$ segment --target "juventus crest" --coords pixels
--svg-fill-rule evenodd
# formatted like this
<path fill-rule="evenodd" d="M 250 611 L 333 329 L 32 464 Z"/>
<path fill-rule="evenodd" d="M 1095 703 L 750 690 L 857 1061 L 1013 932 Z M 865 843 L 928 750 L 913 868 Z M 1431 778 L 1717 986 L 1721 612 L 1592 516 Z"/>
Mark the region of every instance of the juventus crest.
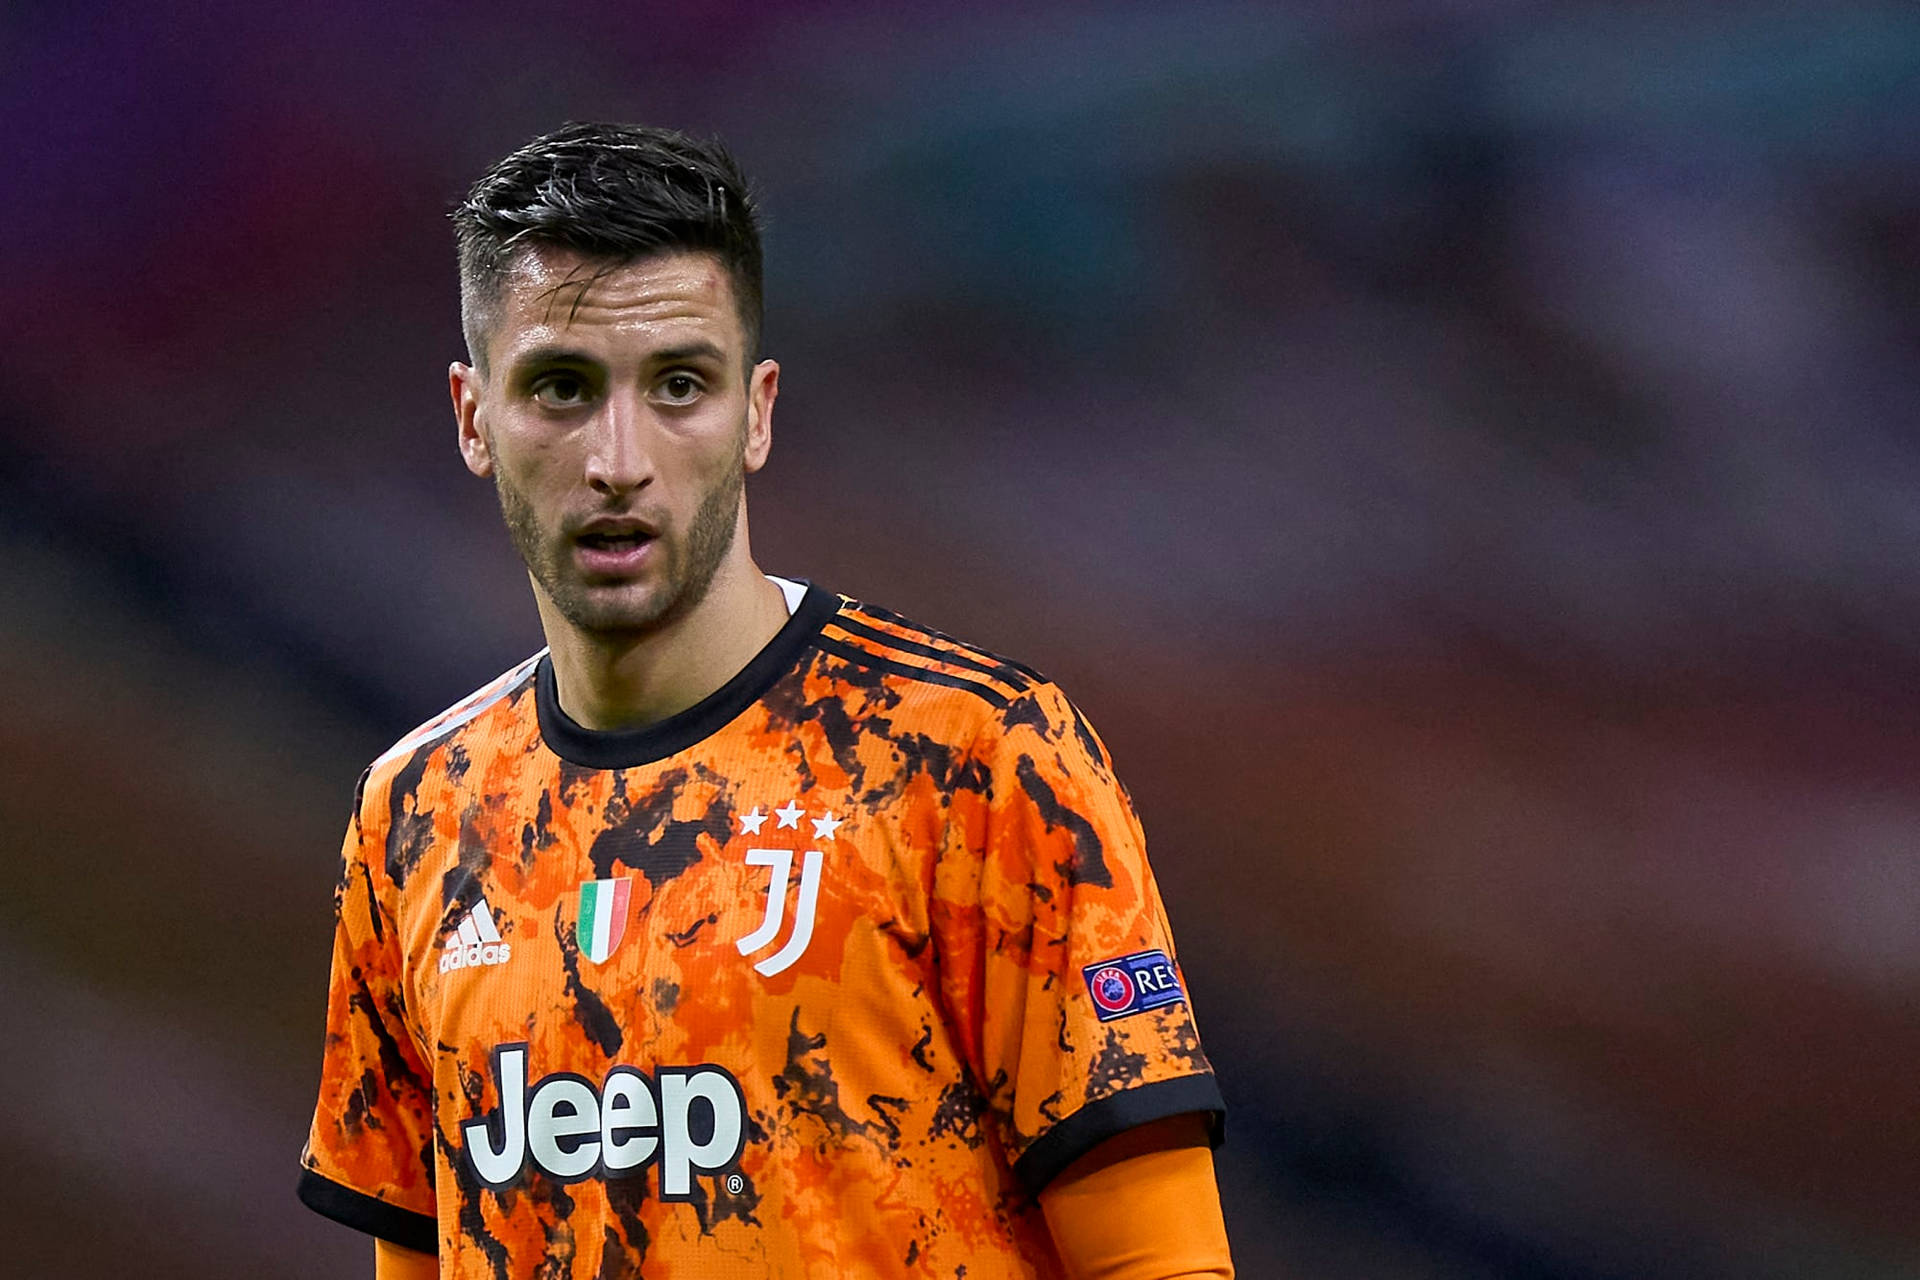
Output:
<path fill-rule="evenodd" d="M 753 964 L 756 971 L 767 978 L 788 969 L 804 955 L 812 939 L 824 860 L 822 850 L 814 848 L 800 852 L 801 866 L 791 929 L 780 946 Z M 764 916 L 759 925 L 735 943 L 740 954 L 747 957 L 773 946 L 782 934 L 796 851 L 790 848 L 755 847 L 747 850 L 745 860 L 749 866 L 764 866 L 770 870 Z M 769 817 L 777 819 L 775 833 L 784 828 L 799 832 L 799 822 L 808 815 L 794 801 L 765 815 L 758 806 L 750 813 L 739 816 L 742 833 L 759 836 Z M 829 813 L 810 819 L 814 841 L 831 841 L 844 821 Z"/>

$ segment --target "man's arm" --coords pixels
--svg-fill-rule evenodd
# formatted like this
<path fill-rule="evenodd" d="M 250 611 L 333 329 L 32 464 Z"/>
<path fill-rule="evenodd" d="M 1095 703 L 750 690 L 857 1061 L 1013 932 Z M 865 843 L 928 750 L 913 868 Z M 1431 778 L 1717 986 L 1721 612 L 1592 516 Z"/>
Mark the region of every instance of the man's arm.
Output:
<path fill-rule="evenodd" d="M 1168 1117 L 1113 1136 L 1077 1159 L 1041 1191 L 1039 1199 L 1056 1247 L 1070 1280 L 1231 1280 L 1233 1275 L 1204 1115 L 1188 1114 Z"/>
<path fill-rule="evenodd" d="M 342 847 L 341 874 L 335 891 L 335 928 L 320 1088 L 296 1186 L 301 1200 L 317 1212 L 376 1237 L 405 1240 L 432 1250 L 438 1238 L 431 1166 L 434 1089 L 405 1005 L 407 962 L 397 927 L 398 887 L 386 872 L 387 784 L 368 769 L 356 787 L 353 813 Z"/>
<path fill-rule="evenodd" d="M 436 1256 L 400 1246 L 384 1240 L 376 1239 L 375 1280 L 437 1280 L 439 1273 Z"/>

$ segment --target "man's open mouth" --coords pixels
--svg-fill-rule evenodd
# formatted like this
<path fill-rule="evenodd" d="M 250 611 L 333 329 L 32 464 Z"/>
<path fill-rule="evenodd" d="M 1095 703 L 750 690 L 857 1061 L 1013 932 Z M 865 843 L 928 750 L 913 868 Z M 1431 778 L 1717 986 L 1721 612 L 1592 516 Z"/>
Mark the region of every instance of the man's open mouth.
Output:
<path fill-rule="evenodd" d="M 595 532 L 578 535 L 577 540 L 581 545 L 596 550 L 617 551 L 630 550 L 638 547 L 650 540 L 652 535 L 637 530 L 622 533 Z"/>

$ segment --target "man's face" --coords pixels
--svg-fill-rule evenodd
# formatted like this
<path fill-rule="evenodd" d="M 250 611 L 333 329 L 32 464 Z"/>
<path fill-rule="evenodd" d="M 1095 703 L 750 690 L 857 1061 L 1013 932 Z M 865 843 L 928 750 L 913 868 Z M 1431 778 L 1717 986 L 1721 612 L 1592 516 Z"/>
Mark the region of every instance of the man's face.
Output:
<path fill-rule="evenodd" d="M 675 251 L 598 272 L 607 265 L 558 248 L 534 247 L 522 254 L 504 288 L 487 340 L 487 373 L 456 363 L 449 373 L 463 456 L 474 474 L 493 477 L 510 534 L 546 604 L 580 632 L 601 636 L 642 635 L 697 605 L 739 540 L 745 522 L 744 478 L 767 459 L 778 369 L 770 360 L 749 368 L 729 276 L 715 256 Z"/>

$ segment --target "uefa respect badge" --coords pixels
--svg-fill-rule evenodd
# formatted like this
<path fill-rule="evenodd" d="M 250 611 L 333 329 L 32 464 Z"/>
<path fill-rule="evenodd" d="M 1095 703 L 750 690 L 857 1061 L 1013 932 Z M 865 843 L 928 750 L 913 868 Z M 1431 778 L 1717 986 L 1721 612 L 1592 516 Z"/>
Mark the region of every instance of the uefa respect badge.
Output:
<path fill-rule="evenodd" d="M 1100 1021 L 1104 1022 L 1185 1000 L 1172 962 L 1163 950 L 1154 949 L 1084 966 L 1083 974 Z"/>

